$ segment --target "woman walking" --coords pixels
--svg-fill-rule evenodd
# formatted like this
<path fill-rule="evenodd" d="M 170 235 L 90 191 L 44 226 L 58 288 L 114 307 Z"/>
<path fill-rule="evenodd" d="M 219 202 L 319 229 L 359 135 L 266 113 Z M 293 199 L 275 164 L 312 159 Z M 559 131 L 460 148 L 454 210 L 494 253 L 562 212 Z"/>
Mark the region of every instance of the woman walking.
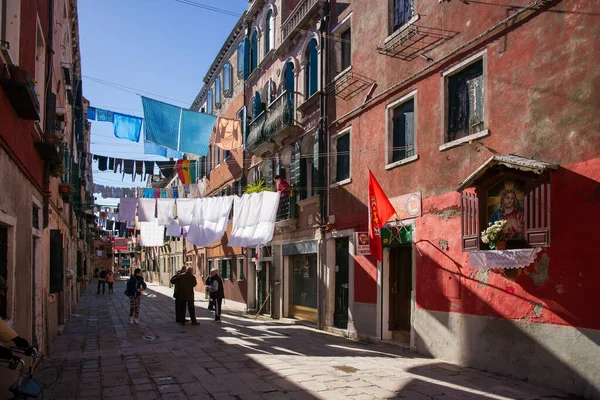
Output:
<path fill-rule="evenodd" d="M 106 274 L 106 281 L 108 285 L 108 293 L 110 294 L 114 293 L 114 275 L 112 271 L 110 270 L 108 270 Z"/>
<path fill-rule="evenodd" d="M 147 286 L 143 279 L 143 276 L 140 268 L 137 268 L 131 276 L 127 283 L 127 288 L 126 293 L 130 298 L 130 303 L 129 324 L 139 324 L 139 314 L 142 291 L 146 290 Z"/>

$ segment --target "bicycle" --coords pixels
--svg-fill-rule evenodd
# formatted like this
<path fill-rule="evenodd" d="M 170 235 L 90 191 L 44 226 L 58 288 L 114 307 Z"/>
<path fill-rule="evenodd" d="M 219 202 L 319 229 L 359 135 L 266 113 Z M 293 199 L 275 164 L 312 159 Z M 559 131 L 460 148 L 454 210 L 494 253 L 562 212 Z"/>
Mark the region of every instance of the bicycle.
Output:
<path fill-rule="evenodd" d="M 14 395 L 8 400 L 25 400 L 29 398 L 36 398 L 43 392 L 45 384 L 33 378 L 33 376 L 38 359 L 38 353 L 36 349 L 31 347 L 25 349 L 17 348 L 11 348 L 12 353 L 21 354 L 28 357 L 31 357 L 32 361 L 27 373 L 25 370 L 25 364 L 22 359 L 18 357 L 14 357 L 11 359 L 0 359 L 0 366 L 3 366 L 12 370 L 19 370 L 19 376 L 16 381 L 12 384 L 9 390 Z"/>

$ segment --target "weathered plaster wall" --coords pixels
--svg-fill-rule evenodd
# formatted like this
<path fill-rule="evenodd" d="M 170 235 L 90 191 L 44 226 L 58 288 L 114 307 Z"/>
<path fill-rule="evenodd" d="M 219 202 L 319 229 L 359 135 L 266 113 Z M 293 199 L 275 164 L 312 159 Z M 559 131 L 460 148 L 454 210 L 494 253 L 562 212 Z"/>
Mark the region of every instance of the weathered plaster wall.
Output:
<path fill-rule="evenodd" d="M 600 331 L 547 324 L 540 324 L 521 321 L 418 309 L 414 319 L 417 351 L 450 362 L 511 376 L 537 384 L 550 386 L 588 398 L 598 398 L 600 394 L 600 371 L 597 367 L 597 361 L 600 357 L 600 348 L 597 344 L 600 340 Z"/>

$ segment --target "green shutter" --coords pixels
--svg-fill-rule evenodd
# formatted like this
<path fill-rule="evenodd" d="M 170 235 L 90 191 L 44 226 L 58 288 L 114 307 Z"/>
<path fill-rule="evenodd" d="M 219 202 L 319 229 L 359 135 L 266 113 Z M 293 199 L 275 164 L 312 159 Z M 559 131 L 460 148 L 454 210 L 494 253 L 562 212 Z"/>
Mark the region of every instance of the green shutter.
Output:
<path fill-rule="evenodd" d="M 226 262 L 226 275 L 227 279 L 231 279 L 232 275 L 231 274 L 231 259 L 227 259 Z"/>
<path fill-rule="evenodd" d="M 320 166 L 319 159 L 319 132 L 318 129 L 315 133 L 314 141 L 313 164 L 313 191 L 315 195 L 319 193 L 319 170 Z"/>

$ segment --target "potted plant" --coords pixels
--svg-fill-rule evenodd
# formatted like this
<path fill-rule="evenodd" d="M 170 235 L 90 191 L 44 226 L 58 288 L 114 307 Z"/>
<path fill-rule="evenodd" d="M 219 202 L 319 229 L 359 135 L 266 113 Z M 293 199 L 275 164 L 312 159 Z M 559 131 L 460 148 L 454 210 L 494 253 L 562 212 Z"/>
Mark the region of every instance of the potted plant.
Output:
<path fill-rule="evenodd" d="M 481 239 L 483 243 L 488 244 L 490 249 L 502 250 L 506 249 L 506 241 L 514 237 L 516 232 L 514 228 L 510 227 L 507 227 L 507 220 L 500 220 L 493 223 L 490 222 L 488 228 L 481 232 Z"/>
<path fill-rule="evenodd" d="M 50 169 L 50 175 L 57 178 L 61 177 L 67 171 L 63 162 L 60 162 L 60 163 L 52 165 Z"/>
<path fill-rule="evenodd" d="M 259 193 L 265 191 L 272 191 L 272 189 L 266 186 L 264 180 L 260 180 L 260 181 L 248 184 L 245 192 L 246 194 Z"/>
<path fill-rule="evenodd" d="M 71 185 L 67 183 L 62 183 L 60 184 L 59 185 L 59 193 L 61 193 L 61 195 L 66 195 L 70 193 L 73 189 L 72 185 Z"/>

